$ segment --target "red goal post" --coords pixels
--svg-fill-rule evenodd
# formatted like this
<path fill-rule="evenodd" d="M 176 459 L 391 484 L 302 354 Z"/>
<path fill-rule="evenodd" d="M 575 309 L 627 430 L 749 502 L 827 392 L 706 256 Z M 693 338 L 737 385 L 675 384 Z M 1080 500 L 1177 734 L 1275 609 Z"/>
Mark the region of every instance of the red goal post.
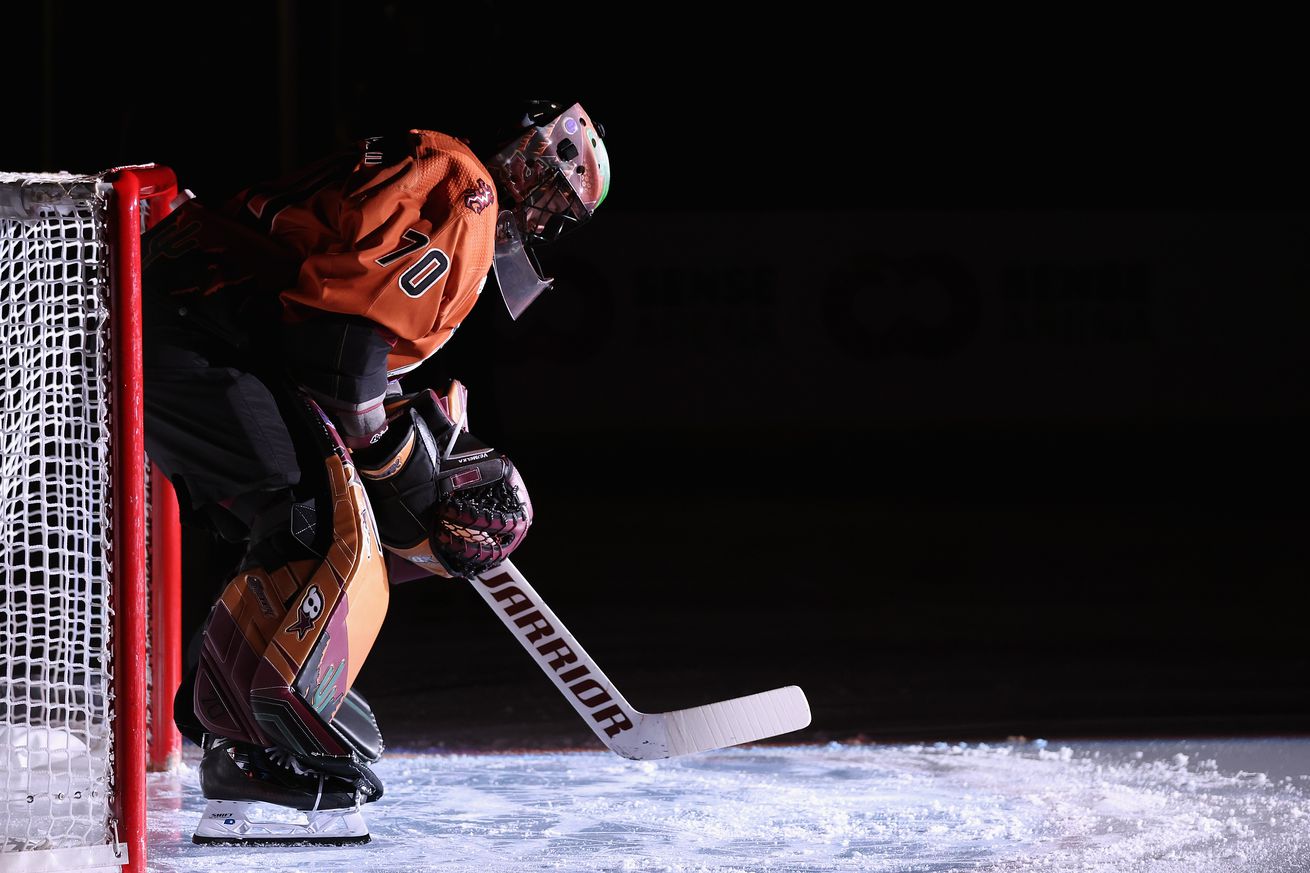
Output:
<path fill-rule="evenodd" d="M 144 450 L 141 281 L 141 233 L 169 213 L 178 188 L 171 169 L 144 164 L 93 175 L 0 173 L 0 455 L 5 466 L 0 497 L 0 803 L 0 870 L 146 869 L 146 771 L 176 765 L 182 745 L 172 719 L 172 699 L 181 677 L 181 547 L 176 500 L 167 479 L 150 471 Z"/>

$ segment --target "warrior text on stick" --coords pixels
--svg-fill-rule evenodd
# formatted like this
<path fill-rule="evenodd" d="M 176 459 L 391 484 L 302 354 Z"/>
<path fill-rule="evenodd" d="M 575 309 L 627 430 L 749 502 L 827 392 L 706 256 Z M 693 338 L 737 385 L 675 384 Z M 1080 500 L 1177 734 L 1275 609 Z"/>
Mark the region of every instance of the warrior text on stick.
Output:
<path fill-rule="evenodd" d="M 613 703 L 613 697 L 602 683 L 591 677 L 592 671 L 586 663 L 560 671 L 564 668 L 577 663 L 579 658 L 566 641 L 558 637 L 554 628 L 531 600 L 514 584 L 510 574 L 503 572 L 481 579 L 506 615 L 514 618 L 514 623 L 523 633 L 524 639 L 534 647 L 537 653 L 550 667 L 580 702 L 591 710 L 591 717 L 612 737 L 634 726 L 620 706 Z"/>

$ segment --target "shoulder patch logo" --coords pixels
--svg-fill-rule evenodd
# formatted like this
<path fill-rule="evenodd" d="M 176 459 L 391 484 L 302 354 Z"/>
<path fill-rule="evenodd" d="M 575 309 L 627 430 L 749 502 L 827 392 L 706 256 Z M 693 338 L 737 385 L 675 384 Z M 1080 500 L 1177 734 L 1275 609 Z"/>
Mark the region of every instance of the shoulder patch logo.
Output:
<path fill-rule="evenodd" d="M 495 199 L 494 191 L 485 180 L 479 179 L 476 186 L 465 190 L 463 197 L 465 206 L 477 214 L 481 214 L 486 208 L 494 203 Z"/>

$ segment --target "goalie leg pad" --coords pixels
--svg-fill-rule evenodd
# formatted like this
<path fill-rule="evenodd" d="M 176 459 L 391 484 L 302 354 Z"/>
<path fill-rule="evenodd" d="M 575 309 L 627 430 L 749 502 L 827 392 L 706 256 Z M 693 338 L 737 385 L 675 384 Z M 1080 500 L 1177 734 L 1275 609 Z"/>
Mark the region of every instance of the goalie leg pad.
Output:
<path fill-rule="evenodd" d="M 259 567 L 250 567 L 237 573 L 229 582 L 219 600 L 212 609 L 205 628 L 194 692 L 195 713 L 205 728 L 219 735 L 255 744 L 268 744 L 268 739 L 260 730 L 250 704 L 250 689 L 254 675 L 271 641 L 286 619 L 287 605 L 310 580 L 316 563 L 312 559 L 289 563 L 272 571 Z"/>
<path fill-rule="evenodd" d="M 358 751 L 367 758 L 381 743 L 362 742 L 362 749 L 348 736 L 361 730 L 337 727 L 333 722 L 380 630 L 389 598 L 384 558 L 365 492 L 343 448 L 325 459 L 331 493 L 332 541 L 322 562 L 293 562 L 270 572 L 254 566 L 236 574 L 213 609 L 207 625 L 195 695 L 196 715 L 214 733 L 262 746 L 279 746 L 306 756 L 347 756 Z"/>
<path fill-rule="evenodd" d="M 348 691 L 332 723 L 350 742 L 357 754 L 364 760 L 371 763 L 378 761 L 383 753 L 385 746 L 379 726 L 369 704 L 357 690 L 353 688 Z"/>

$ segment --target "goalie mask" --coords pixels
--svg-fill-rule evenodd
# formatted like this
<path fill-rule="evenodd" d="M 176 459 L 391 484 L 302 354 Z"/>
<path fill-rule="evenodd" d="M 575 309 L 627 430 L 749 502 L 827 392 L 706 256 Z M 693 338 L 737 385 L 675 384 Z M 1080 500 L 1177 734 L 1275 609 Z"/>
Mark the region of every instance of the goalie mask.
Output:
<path fill-rule="evenodd" d="M 353 452 L 377 521 L 380 538 L 391 552 L 433 575 L 468 578 L 495 567 L 520 545 L 532 520 L 532 508 L 523 480 L 508 457 L 478 440 L 466 430 L 465 389 L 456 381 L 443 398 L 431 390 L 404 396 L 388 406 L 389 427 L 377 444 Z"/>
<path fill-rule="evenodd" d="M 498 214 L 493 269 L 511 317 L 515 319 L 553 282 L 543 275 L 532 248 L 553 241 L 587 221 L 607 195 L 610 182 L 610 166 L 601 128 L 578 103 L 568 107 L 545 101 L 535 101 L 522 119 L 520 133 L 486 162 L 502 191 L 502 203 L 510 205 Z"/>

